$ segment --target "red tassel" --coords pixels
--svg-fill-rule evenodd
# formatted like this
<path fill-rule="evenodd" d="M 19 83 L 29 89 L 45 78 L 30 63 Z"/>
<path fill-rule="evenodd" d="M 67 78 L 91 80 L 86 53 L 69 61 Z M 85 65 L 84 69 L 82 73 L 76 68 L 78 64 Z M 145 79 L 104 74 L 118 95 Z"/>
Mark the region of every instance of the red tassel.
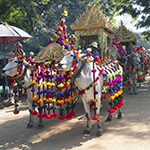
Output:
<path fill-rule="evenodd" d="M 118 109 L 118 106 L 113 106 L 113 109 L 116 110 Z"/>
<path fill-rule="evenodd" d="M 119 101 L 122 102 L 123 102 L 123 98 Z"/>
<path fill-rule="evenodd" d="M 34 116 L 38 114 L 38 112 L 36 111 L 34 111 L 30 113 Z"/>
<path fill-rule="evenodd" d="M 55 113 L 51 113 L 51 117 L 53 118 L 57 117 L 57 114 Z"/>
<path fill-rule="evenodd" d="M 77 64 L 75 63 L 77 62 L 73 61 L 73 65 Z"/>
<path fill-rule="evenodd" d="M 127 83 L 128 86 L 131 86 L 131 83 Z"/>
<path fill-rule="evenodd" d="M 60 103 L 56 103 L 56 106 L 61 106 L 61 104 Z"/>
<path fill-rule="evenodd" d="M 64 120 L 65 118 L 65 116 L 59 116 L 58 119 L 60 120 Z"/>
<path fill-rule="evenodd" d="M 70 115 L 66 115 L 65 118 L 67 119 L 71 119 L 72 117 L 72 115 L 68 114 Z"/>
<path fill-rule="evenodd" d="M 64 86 L 67 87 L 68 86 L 67 83 L 64 83 Z"/>
<path fill-rule="evenodd" d="M 77 116 L 76 115 L 76 112 L 70 112 L 69 114 L 73 117 Z"/>
<path fill-rule="evenodd" d="M 116 111 L 113 109 L 108 110 L 109 113 L 114 113 Z"/>
<path fill-rule="evenodd" d="M 43 114 L 44 118 L 45 118 L 49 115 L 46 113 Z"/>
<path fill-rule="evenodd" d="M 43 118 L 43 116 L 44 115 L 40 114 L 36 117 L 41 118 Z"/>
<path fill-rule="evenodd" d="M 14 110 L 13 112 L 14 114 L 18 114 L 19 112 L 19 110 Z"/>
<path fill-rule="evenodd" d="M 100 117 L 96 115 L 92 117 L 92 120 L 99 120 L 100 118 Z"/>
<path fill-rule="evenodd" d="M 92 102 L 90 105 L 90 111 L 92 108 L 95 104 L 95 102 Z"/>
<path fill-rule="evenodd" d="M 52 118 L 50 113 L 50 115 L 47 114 L 46 119 L 51 119 Z"/>
<path fill-rule="evenodd" d="M 52 43 L 48 42 L 47 45 L 50 45 Z"/>
<path fill-rule="evenodd" d="M 79 66 L 75 65 L 75 69 L 79 68 L 77 67 Z"/>
<path fill-rule="evenodd" d="M 12 88 L 14 85 L 13 81 L 11 84 Z"/>

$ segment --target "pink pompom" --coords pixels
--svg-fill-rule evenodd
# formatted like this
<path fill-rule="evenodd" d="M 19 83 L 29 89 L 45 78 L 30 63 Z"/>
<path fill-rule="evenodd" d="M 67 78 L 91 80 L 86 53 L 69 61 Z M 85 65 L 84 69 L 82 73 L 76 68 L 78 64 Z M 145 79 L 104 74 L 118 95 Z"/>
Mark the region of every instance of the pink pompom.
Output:
<path fill-rule="evenodd" d="M 28 61 L 32 62 L 33 61 L 32 58 L 28 57 L 30 58 L 27 58 L 27 62 Z"/>
<path fill-rule="evenodd" d="M 91 55 L 92 57 L 92 55 L 89 51 L 86 55 L 90 57 Z"/>
<path fill-rule="evenodd" d="M 95 69 L 94 68 L 91 72 L 95 73 L 97 70 Z"/>
<path fill-rule="evenodd" d="M 108 85 L 111 86 L 115 83 L 112 82 L 108 82 Z"/>
<path fill-rule="evenodd" d="M 99 73 L 101 73 L 105 70 L 103 69 L 99 71 L 101 72 Z"/>
<path fill-rule="evenodd" d="M 95 56 L 94 61 L 100 63 L 100 59 L 99 56 Z"/>
<path fill-rule="evenodd" d="M 95 78 L 98 80 L 99 80 L 99 77 Z"/>

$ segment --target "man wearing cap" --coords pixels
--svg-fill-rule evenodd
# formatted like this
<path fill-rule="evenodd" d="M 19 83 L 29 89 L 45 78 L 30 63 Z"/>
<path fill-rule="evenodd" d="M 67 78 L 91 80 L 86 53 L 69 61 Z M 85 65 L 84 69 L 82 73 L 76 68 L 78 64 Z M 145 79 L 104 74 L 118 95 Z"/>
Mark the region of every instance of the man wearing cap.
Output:
<path fill-rule="evenodd" d="M 91 51 L 93 59 L 95 56 L 100 56 L 100 53 L 98 51 L 98 43 L 97 42 L 93 42 L 89 45 L 89 49 L 90 47 L 92 51 Z M 83 52 L 85 54 L 88 52 L 86 48 Z"/>

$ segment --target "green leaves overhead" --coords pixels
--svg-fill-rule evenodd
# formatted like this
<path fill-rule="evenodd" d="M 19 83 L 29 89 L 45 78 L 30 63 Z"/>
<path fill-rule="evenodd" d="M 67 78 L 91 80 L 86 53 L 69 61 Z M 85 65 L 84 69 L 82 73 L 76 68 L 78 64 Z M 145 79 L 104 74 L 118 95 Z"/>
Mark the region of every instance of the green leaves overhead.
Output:
<path fill-rule="evenodd" d="M 88 0 L 0 0 L 0 20 L 7 23 L 18 27 L 24 30 L 35 37 L 35 39 L 31 39 L 31 44 L 39 47 L 44 46 L 46 46 L 50 38 L 52 33 L 56 28 L 59 22 L 59 19 L 61 14 L 64 10 L 65 8 L 68 13 L 68 17 L 66 17 L 67 32 L 71 34 L 72 32 L 70 28 L 70 26 L 81 13 L 88 7 L 93 6 L 93 3 L 101 9 L 104 14 L 110 22 L 115 22 L 114 17 L 114 16 L 126 13 L 127 13 L 131 14 L 135 19 L 140 13 L 140 11 L 135 7 L 133 7 L 133 4 L 139 5 L 143 8 L 142 10 L 143 14 L 141 22 L 139 22 L 138 26 L 140 27 L 145 26 L 149 26 L 150 17 L 149 16 L 149 10 L 148 5 L 149 7 L 149 1 L 133 0 L 92 0 L 94 1 Z"/>

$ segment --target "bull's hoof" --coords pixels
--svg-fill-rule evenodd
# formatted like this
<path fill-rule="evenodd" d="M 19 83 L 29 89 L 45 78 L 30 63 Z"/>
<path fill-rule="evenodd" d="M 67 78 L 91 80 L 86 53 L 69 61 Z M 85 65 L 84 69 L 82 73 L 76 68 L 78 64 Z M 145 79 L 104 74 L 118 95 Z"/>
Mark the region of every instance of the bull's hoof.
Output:
<path fill-rule="evenodd" d="M 108 118 L 107 117 L 106 122 L 111 122 L 112 120 L 112 118 Z"/>
<path fill-rule="evenodd" d="M 117 119 L 122 119 L 122 114 L 121 111 L 118 115 Z"/>
<path fill-rule="evenodd" d="M 138 95 L 138 93 L 136 92 L 133 94 Z"/>
<path fill-rule="evenodd" d="M 33 128 L 33 124 L 28 124 L 26 128 L 28 129 Z"/>
<path fill-rule="evenodd" d="M 97 131 L 96 135 L 98 136 L 98 137 L 103 135 L 103 132 L 101 131 Z"/>
<path fill-rule="evenodd" d="M 106 120 L 106 122 L 111 122 L 112 120 L 112 115 L 109 114 Z"/>
<path fill-rule="evenodd" d="M 39 124 L 38 127 L 38 129 L 41 129 L 45 126 L 43 124 Z"/>
<path fill-rule="evenodd" d="M 89 134 L 91 131 L 91 129 L 87 130 L 86 128 L 83 132 L 83 134 Z"/>
<path fill-rule="evenodd" d="M 130 96 L 131 95 L 134 93 L 130 92 Z"/>

